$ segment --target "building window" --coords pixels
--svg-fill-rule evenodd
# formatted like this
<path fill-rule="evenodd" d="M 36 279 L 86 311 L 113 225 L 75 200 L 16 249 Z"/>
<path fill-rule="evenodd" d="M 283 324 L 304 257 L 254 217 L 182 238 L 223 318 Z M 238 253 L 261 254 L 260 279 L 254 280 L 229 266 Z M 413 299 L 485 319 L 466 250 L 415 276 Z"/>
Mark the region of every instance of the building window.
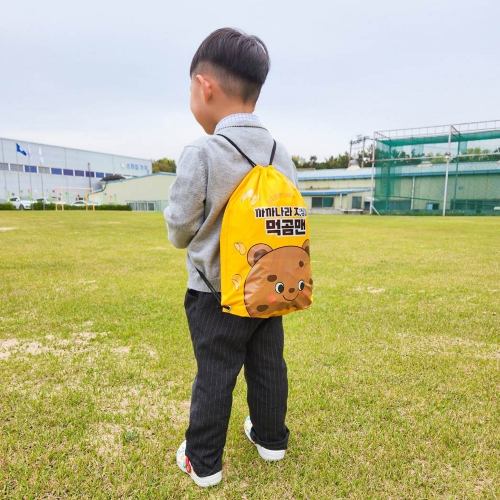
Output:
<path fill-rule="evenodd" d="M 86 177 L 91 177 L 93 178 L 95 174 L 93 173 L 95 172 L 90 171 L 86 171 L 85 174 Z"/>
<path fill-rule="evenodd" d="M 98 178 L 102 178 L 104 177 L 104 173 L 98 172 L 97 171 L 95 175 L 97 179 Z"/>
<path fill-rule="evenodd" d="M 401 212 L 407 212 L 411 210 L 411 200 L 409 199 L 407 199 L 402 200 L 389 200 L 388 204 L 388 208 L 390 211 Z M 439 204 L 436 204 L 437 208 L 439 208 Z"/>
<path fill-rule="evenodd" d="M 64 169 L 63 171 L 64 175 L 71 176 L 73 176 L 73 170 L 69 169 Z"/>
<path fill-rule="evenodd" d="M 312 208 L 332 208 L 334 203 L 334 198 L 332 197 L 312 197 Z"/>
<path fill-rule="evenodd" d="M 77 176 L 84 177 L 85 175 L 84 171 L 79 170 L 75 170 L 75 176 Z"/>
<path fill-rule="evenodd" d="M 312 208 L 321 208 L 322 206 L 322 198 L 320 197 L 312 197 Z"/>
<path fill-rule="evenodd" d="M 48 167 L 43 167 L 41 166 L 38 168 L 39 172 L 39 173 L 44 174 L 49 174 L 50 172 L 50 168 Z"/>
<path fill-rule="evenodd" d="M 51 173 L 54 175 L 62 175 L 62 169 L 58 168 L 51 168 Z"/>
<path fill-rule="evenodd" d="M 8 171 L 9 170 L 8 165 L 7 163 L 0 163 L 0 170 L 4 170 Z"/>
<path fill-rule="evenodd" d="M 352 199 L 352 209 L 361 209 L 362 199 L 362 197 L 360 196 L 353 196 Z"/>
<path fill-rule="evenodd" d="M 133 211 L 155 211 L 156 209 L 156 202 L 152 201 L 134 201 L 132 202 L 127 202 L 128 205 L 130 205 Z"/>
<path fill-rule="evenodd" d="M 10 164 L 10 171 L 24 172 L 23 171 L 23 167 L 22 165 Z"/>
<path fill-rule="evenodd" d="M 426 209 L 429 210 L 439 210 L 439 203 L 427 203 L 426 205 Z"/>

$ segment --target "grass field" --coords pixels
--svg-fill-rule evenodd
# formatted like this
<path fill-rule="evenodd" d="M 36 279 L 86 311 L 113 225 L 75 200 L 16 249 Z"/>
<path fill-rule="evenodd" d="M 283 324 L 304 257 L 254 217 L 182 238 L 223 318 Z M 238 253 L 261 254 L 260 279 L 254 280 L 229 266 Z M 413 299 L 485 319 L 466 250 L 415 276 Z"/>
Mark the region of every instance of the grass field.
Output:
<path fill-rule="evenodd" d="M 174 456 L 187 424 L 190 392 L 195 366 L 183 309 L 185 285 L 184 253 L 170 246 L 161 214 L 121 213 L 20 213 L 0 212 L 0 498 L 274 499 L 495 499 L 500 497 L 500 218 L 444 218 L 312 216 L 312 253 L 316 303 L 310 310 L 286 317 L 286 352 L 290 384 L 288 424 L 292 432 L 286 459 L 276 464 L 263 463 L 241 429 L 246 413 L 244 379 L 238 381 L 224 459 L 224 481 L 216 488 L 202 491 L 177 469 Z"/>

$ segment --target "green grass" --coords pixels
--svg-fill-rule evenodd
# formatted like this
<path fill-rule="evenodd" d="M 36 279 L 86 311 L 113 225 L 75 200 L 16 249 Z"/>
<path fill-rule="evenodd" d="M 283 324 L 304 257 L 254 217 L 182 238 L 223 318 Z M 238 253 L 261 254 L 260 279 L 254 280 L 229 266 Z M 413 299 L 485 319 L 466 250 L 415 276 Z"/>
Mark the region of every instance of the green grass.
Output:
<path fill-rule="evenodd" d="M 276 464 L 263 463 L 241 429 L 246 413 L 244 380 L 238 380 L 224 459 L 224 479 L 219 487 L 202 491 L 177 469 L 174 456 L 187 424 L 191 383 L 196 369 L 183 309 L 186 280 L 184 253 L 170 246 L 161 214 L 119 213 L 0 213 L 0 498 L 275 499 L 442 499 L 500 498 L 500 218 L 444 218 L 312 216 L 312 252 L 316 304 L 309 310 L 286 317 L 286 357 L 289 369 L 290 393 L 287 423 L 292 432 L 286 459 Z"/>

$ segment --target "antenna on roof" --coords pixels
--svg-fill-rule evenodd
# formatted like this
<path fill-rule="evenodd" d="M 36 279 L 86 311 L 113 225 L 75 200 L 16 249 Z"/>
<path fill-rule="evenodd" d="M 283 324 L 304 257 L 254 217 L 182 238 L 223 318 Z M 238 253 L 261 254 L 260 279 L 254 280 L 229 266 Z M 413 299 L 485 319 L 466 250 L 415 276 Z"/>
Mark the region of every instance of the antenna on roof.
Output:
<path fill-rule="evenodd" d="M 348 169 L 353 170 L 359 169 L 364 167 L 365 161 L 369 161 L 369 158 L 366 158 L 365 146 L 366 140 L 373 140 L 370 136 L 365 136 L 362 134 L 358 134 L 355 140 L 350 140 L 349 162 Z M 359 165 L 358 158 L 361 157 L 361 166 Z"/>

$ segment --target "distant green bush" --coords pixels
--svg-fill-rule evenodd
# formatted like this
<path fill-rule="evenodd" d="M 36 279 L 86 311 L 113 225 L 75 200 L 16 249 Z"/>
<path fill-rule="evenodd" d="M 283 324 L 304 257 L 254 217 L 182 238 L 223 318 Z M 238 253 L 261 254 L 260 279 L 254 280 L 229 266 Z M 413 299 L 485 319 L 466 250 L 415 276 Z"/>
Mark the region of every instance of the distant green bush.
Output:
<path fill-rule="evenodd" d="M 114 205 L 109 204 L 105 205 L 98 205 L 94 208 L 97 210 L 107 210 L 126 211 L 132 211 L 132 209 L 130 205 L 124 204 L 116 204 Z"/>
<path fill-rule="evenodd" d="M 55 210 L 55 204 L 51 203 L 49 204 L 45 204 L 41 202 L 37 202 L 32 204 L 32 210 Z"/>
<path fill-rule="evenodd" d="M 130 211 L 132 210 L 130 206 L 125 204 L 117 204 L 113 205 L 109 204 L 103 205 L 96 205 L 95 210 Z M 56 209 L 56 205 L 52 203 L 47 204 L 43 204 L 41 201 L 36 203 L 32 204 L 32 209 L 35 210 L 52 210 L 52 211 Z M 75 206 L 64 204 L 64 210 L 86 210 L 86 206 Z M 57 210 L 62 210 L 61 205 L 58 205 Z M 88 210 L 92 210 L 92 206 L 88 206 Z"/>
<path fill-rule="evenodd" d="M 9 202 L 5 203 L 0 203 L 0 210 L 14 210 L 15 208 L 13 204 Z"/>

